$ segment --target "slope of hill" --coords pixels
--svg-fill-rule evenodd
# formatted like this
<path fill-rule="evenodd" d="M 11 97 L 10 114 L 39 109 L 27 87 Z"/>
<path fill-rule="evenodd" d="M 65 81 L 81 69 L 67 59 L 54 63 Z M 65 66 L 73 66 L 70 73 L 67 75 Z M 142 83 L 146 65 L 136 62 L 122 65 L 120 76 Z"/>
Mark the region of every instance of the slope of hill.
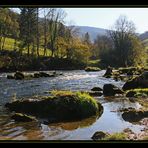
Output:
<path fill-rule="evenodd" d="M 96 39 L 97 35 L 104 36 L 102 35 L 107 35 L 107 29 L 93 27 L 87 26 L 74 26 L 79 29 L 79 34 L 81 38 L 85 33 L 87 33 L 88 32 L 90 36 L 92 42 L 93 41 Z"/>
<path fill-rule="evenodd" d="M 143 40 L 148 39 L 148 31 L 145 32 L 139 35 L 140 39 Z"/>

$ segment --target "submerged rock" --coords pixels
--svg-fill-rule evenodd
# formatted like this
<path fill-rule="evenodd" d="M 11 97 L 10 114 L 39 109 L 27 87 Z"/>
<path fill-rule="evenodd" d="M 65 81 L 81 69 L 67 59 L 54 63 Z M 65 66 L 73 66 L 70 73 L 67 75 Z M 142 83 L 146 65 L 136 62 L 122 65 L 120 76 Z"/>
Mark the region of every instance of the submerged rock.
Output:
<path fill-rule="evenodd" d="M 49 120 L 49 122 L 65 121 L 72 120 L 76 120 L 86 118 L 94 115 L 98 115 L 102 114 L 103 108 L 101 104 L 97 102 L 97 101 L 87 94 L 85 93 L 79 93 L 65 92 L 59 91 L 61 92 L 57 92 L 56 95 L 47 97 L 44 97 L 39 99 L 23 100 L 19 101 L 15 101 L 11 103 L 8 103 L 4 106 L 6 107 L 11 111 L 20 112 L 18 113 L 23 113 L 35 116 L 41 118 L 45 118 Z"/>
<path fill-rule="evenodd" d="M 13 114 L 11 118 L 18 122 L 30 122 L 35 120 L 36 119 L 30 116 L 28 116 L 24 114 L 19 113 L 15 113 L 14 116 Z"/>
<path fill-rule="evenodd" d="M 105 84 L 103 87 L 103 92 L 104 96 L 114 96 L 116 94 L 123 94 L 124 92 L 120 89 L 112 84 Z"/>

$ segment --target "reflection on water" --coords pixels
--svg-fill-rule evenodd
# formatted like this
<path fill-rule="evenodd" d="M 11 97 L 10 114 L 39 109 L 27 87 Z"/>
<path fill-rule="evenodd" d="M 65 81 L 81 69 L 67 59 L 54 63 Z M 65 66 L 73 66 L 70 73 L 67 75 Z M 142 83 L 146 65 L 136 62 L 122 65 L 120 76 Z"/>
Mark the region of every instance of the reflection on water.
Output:
<path fill-rule="evenodd" d="M 98 119 L 100 118 L 95 116 L 90 118 L 89 118 L 79 121 L 69 122 L 71 123 L 67 122 L 63 123 L 56 123 L 48 125 L 51 126 L 59 127 L 65 130 L 70 130 L 68 131 L 74 130 L 79 128 L 83 128 L 87 127 L 91 125 Z"/>
<path fill-rule="evenodd" d="M 10 117 L 10 113 L 4 108 L 4 103 L 11 101 L 12 97 L 15 93 L 18 98 L 25 98 L 36 95 L 46 95 L 45 92 L 51 90 L 55 89 L 60 90 L 83 90 L 88 91 L 92 88 L 96 86 L 103 87 L 104 84 L 109 83 L 114 84 L 119 87 L 122 87 L 123 83 L 122 81 L 117 82 L 112 79 L 107 79 L 102 77 L 105 71 L 96 72 L 74 71 L 63 71 L 63 75 L 59 76 L 55 78 L 43 78 L 28 80 L 21 80 L 23 81 L 15 80 L 10 80 L 6 79 L 6 73 L 0 74 L 0 140 L 8 140 L 12 139 L 15 140 L 90 140 L 92 136 L 95 132 L 100 130 L 112 133 L 112 132 L 116 132 L 121 131 L 125 128 L 130 128 L 136 132 L 140 132 L 142 126 L 132 124 L 123 120 L 120 112 L 111 112 L 123 108 L 133 107 L 136 108 L 140 108 L 139 104 L 135 102 L 130 102 L 128 99 L 119 97 L 108 98 L 98 97 L 96 99 L 101 102 L 104 108 L 103 114 L 99 117 L 93 117 L 79 121 L 62 123 L 57 123 L 46 125 L 42 123 L 35 122 L 25 123 L 17 123 L 13 121 Z"/>

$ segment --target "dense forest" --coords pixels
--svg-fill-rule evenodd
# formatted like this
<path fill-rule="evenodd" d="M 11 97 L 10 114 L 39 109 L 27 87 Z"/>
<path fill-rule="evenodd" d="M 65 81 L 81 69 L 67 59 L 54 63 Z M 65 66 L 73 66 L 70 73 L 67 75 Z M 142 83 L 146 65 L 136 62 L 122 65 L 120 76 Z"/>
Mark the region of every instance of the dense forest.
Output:
<path fill-rule="evenodd" d="M 88 66 L 104 68 L 108 66 L 117 67 L 142 66 L 146 66 L 147 60 L 147 52 L 145 47 L 141 41 L 138 37 L 136 33 L 136 29 L 134 23 L 128 20 L 125 16 L 120 16 L 111 29 L 108 31 L 106 36 L 100 36 L 98 33 L 98 36 L 93 43 L 90 38 L 88 31 L 84 36 L 80 37 L 78 34 L 79 30 L 73 26 L 65 26 L 65 20 L 66 14 L 63 9 L 55 8 L 20 8 L 20 13 L 13 12 L 13 9 L 5 8 L 0 8 L 0 67 L 1 71 L 31 70 L 40 70 L 63 69 L 83 69 Z M 97 21 L 97 15 L 96 18 Z"/>

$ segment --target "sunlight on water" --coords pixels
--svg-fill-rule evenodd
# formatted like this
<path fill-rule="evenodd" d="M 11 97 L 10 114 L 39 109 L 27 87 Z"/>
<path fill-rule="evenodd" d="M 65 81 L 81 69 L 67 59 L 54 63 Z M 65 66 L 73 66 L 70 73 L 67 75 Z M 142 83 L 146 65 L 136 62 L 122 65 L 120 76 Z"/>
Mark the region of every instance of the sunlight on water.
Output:
<path fill-rule="evenodd" d="M 135 125 L 132 124 L 123 120 L 120 112 L 112 112 L 122 108 L 133 107 L 137 109 L 141 107 L 138 102 L 132 103 L 125 98 L 115 97 L 114 98 L 108 97 L 110 98 L 97 97 L 96 99 L 101 102 L 104 108 L 103 114 L 99 118 L 93 117 L 80 121 L 61 123 L 57 123 L 46 125 L 41 122 L 19 123 L 14 122 L 10 117 L 10 113 L 4 108 L 4 104 L 12 100 L 12 99 L 27 98 L 38 95 L 46 95 L 45 91 L 46 92 L 52 90 L 68 90 L 79 91 L 83 90 L 86 91 L 90 91 L 94 87 L 98 86 L 102 88 L 105 83 L 111 83 L 121 88 L 123 86 L 124 82 L 119 81 L 117 82 L 112 79 L 107 79 L 102 77 L 105 71 L 93 72 L 87 72 L 79 70 L 77 71 L 58 71 L 63 73 L 63 75 L 53 78 L 43 78 L 28 80 L 21 80 L 23 81 L 15 80 L 9 80 L 6 78 L 7 74 L 6 73 L 0 74 L 0 134 L 0 140 L 11 140 L 9 139 L 17 140 L 90 140 L 92 135 L 97 131 L 101 130 L 112 133 L 113 132 L 121 131 L 125 128 L 130 127 L 134 132 L 139 132 L 143 126 Z"/>

